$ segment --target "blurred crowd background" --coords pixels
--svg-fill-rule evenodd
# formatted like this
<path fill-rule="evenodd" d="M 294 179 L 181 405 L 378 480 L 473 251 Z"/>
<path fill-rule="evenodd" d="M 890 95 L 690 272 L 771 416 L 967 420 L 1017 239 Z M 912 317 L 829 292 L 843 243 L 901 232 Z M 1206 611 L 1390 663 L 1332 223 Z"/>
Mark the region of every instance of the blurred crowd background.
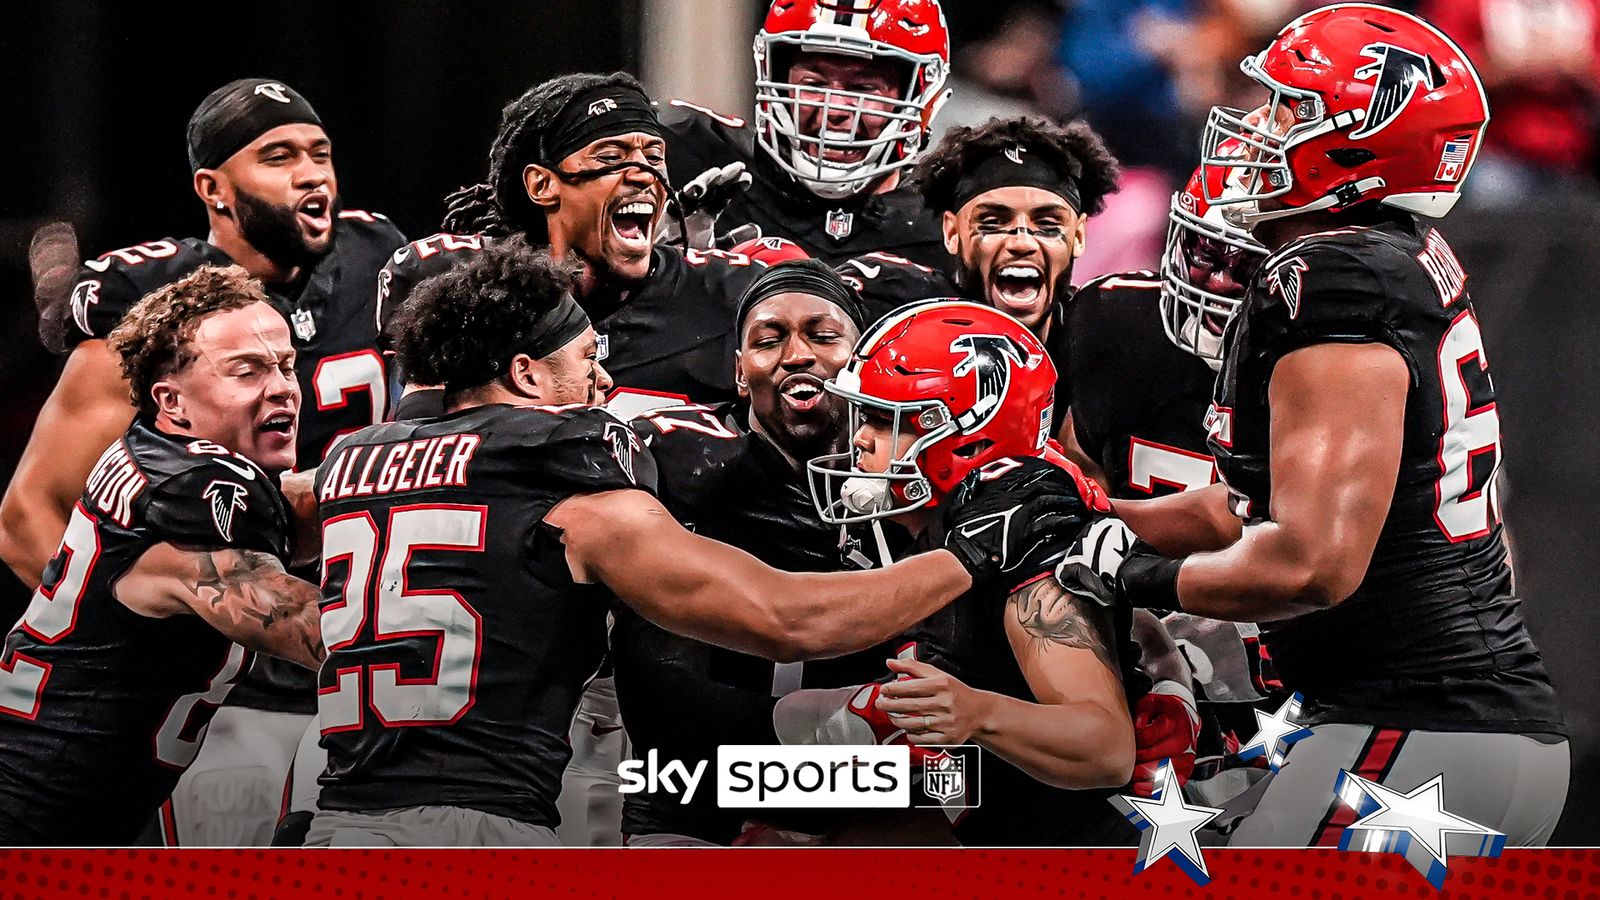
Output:
<path fill-rule="evenodd" d="M 30 234 L 45 221 L 73 223 L 86 256 L 159 237 L 201 235 L 205 220 L 190 187 L 183 138 L 188 115 L 207 91 L 238 76 L 274 77 L 288 82 L 311 100 L 328 126 L 345 205 L 387 213 L 412 238 L 437 231 L 445 193 L 481 177 L 501 106 L 532 83 L 565 71 L 627 69 L 641 75 L 660 99 L 680 97 L 748 117 L 753 77 L 749 42 L 767 5 L 761 0 L 522 0 L 515 2 L 285 0 L 259 7 L 59 1 L 8 7 L 0 47 L 7 138 L 0 147 L 0 483 L 8 478 L 61 364 L 37 343 L 26 256 Z M 1468 270 L 1499 393 L 1506 455 L 1505 510 L 1531 629 L 1546 655 L 1573 730 L 1574 784 L 1556 843 L 1600 845 L 1600 606 L 1600 369 L 1594 273 L 1600 272 L 1600 0 L 1416 0 L 1394 4 L 1426 16 L 1455 39 L 1475 61 L 1489 90 L 1494 120 L 1462 203 L 1442 227 Z M 1323 4 L 1294 0 L 943 0 L 952 38 L 953 97 L 940 116 L 940 128 L 1022 113 L 1090 120 L 1126 164 L 1122 191 L 1092 225 L 1078 279 L 1157 263 L 1170 193 L 1196 165 L 1199 131 L 1212 104 L 1252 106 L 1258 100 L 1236 66 L 1296 14 Z M 0 575 L 0 617 L 11 623 L 28 598 L 7 571 Z"/>

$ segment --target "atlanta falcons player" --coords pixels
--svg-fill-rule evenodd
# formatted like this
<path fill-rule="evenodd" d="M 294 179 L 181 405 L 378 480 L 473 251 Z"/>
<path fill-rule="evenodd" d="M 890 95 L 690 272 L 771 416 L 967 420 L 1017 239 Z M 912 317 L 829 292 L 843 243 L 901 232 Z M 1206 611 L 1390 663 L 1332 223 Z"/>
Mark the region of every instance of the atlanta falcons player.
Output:
<path fill-rule="evenodd" d="M 207 264 L 238 264 L 268 287 L 268 300 L 291 325 L 304 404 L 299 422 L 296 463 L 302 469 L 314 468 L 336 436 L 385 418 L 388 396 L 384 362 L 376 349 L 373 283 L 386 258 L 405 240 L 386 217 L 341 207 L 330 139 L 308 101 L 282 82 L 253 78 L 231 82 L 208 95 L 194 111 L 187 130 L 193 189 L 205 207 L 210 230 L 205 240 L 165 238 L 113 251 L 85 263 L 71 294 L 73 350 L 0 505 L 0 554 L 24 582 L 35 587 L 69 520 L 71 509 L 99 452 L 127 427 L 135 412 L 105 337 L 142 296 Z M 269 837 L 293 748 L 315 707 L 310 678 L 294 667 L 263 657 L 230 697 L 203 752 L 174 795 L 177 823 L 167 830 L 190 843 L 261 844 Z"/>
<path fill-rule="evenodd" d="M 736 397 L 728 362 L 733 346 L 730 323 L 737 298 L 760 266 L 744 254 L 678 249 L 655 242 L 670 192 L 665 173 L 667 146 L 652 103 L 632 76 L 581 74 L 561 76 L 531 88 L 504 110 L 501 127 L 491 149 L 488 180 L 452 195 L 444 232 L 400 248 L 379 276 L 380 315 L 386 321 L 400 309 L 416 284 L 473 256 L 488 242 L 516 233 L 583 268 L 575 294 L 596 325 L 602 357 L 615 382 L 645 407 L 687 402 L 724 402 Z M 406 418 L 438 412 L 440 392 L 407 376 L 408 386 L 398 414 Z"/>
<path fill-rule="evenodd" d="M 957 822 L 956 835 L 963 844 L 1068 846 L 1124 843 L 1133 832 L 1105 800 L 1108 790 L 1126 785 L 1134 762 L 1134 736 L 1125 683 L 1138 695 L 1148 686 L 1136 672 L 1137 653 L 1128 643 L 1127 609 L 1117 615 L 1065 592 L 1053 578 L 1019 569 L 1013 591 L 977 588 L 905 633 L 906 649 L 887 663 L 895 679 L 831 692 L 801 691 L 779 702 L 774 718 L 784 742 L 908 741 L 914 745 L 976 743 L 992 754 L 983 764 L 982 804 Z M 826 387 L 851 403 L 852 448 L 808 462 L 814 500 L 824 521 L 845 524 L 889 518 L 917 534 L 919 547 L 939 541 L 938 509 L 958 500 L 957 485 L 1017 471 L 1068 473 L 1071 508 L 1059 527 L 1075 533 L 1109 507 L 1102 493 L 1060 454 L 1050 439 L 1055 371 L 1040 341 L 1018 321 L 989 307 L 960 301 L 932 301 L 905 308 L 879 322 L 861 338 L 847 365 Z"/>
<path fill-rule="evenodd" d="M 753 223 L 763 236 L 783 237 L 798 243 L 809 255 L 835 265 L 872 251 L 889 252 L 935 268 L 949 266 L 940 246 L 938 225 L 901 181 L 929 138 L 929 124 L 948 95 L 949 37 L 937 0 L 774 0 L 755 39 L 756 99 L 754 125 L 677 99 L 663 116 L 672 180 L 682 185 L 705 170 L 741 163 L 754 183 L 731 199 L 718 218 L 719 228 Z"/>
<path fill-rule="evenodd" d="M 420 286 L 394 323 L 397 351 L 404 370 L 444 387 L 448 412 L 440 417 L 374 426 L 341 440 L 316 476 L 327 592 L 322 628 L 331 653 L 322 674 L 320 719 L 329 759 L 320 804 L 306 839 L 311 845 L 554 844 L 555 798 L 570 751 L 565 739 L 580 693 L 600 664 L 605 645 L 606 589 L 658 625 L 704 641 L 781 660 L 838 655 L 880 642 L 974 585 L 1009 585 L 1011 567 L 1037 567 L 1071 543 L 1067 534 L 1040 533 L 1058 521 L 1064 477 L 1047 482 L 1003 478 L 979 487 L 969 503 L 947 512 L 952 528 L 944 547 L 882 571 L 791 574 L 772 569 L 746 553 L 686 531 L 656 500 L 655 462 L 629 426 L 593 405 L 608 385 L 589 320 L 570 292 L 574 280 L 562 266 L 513 237 Z M 1016 516 L 1018 529 L 964 529 L 969 517 Z"/>
<path fill-rule="evenodd" d="M 1216 481 L 1216 465 L 1207 446 L 1205 416 L 1221 359 L 1221 336 L 1265 251 L 1246 231 L 1229 224 L 1207 198 L 1199 170 L 1171 200 L 1167 241 L 1159 276 L 1147 270 L 1097 277 L 1077 290 L 1064 306 L 1058 397 L 1070 419 L 1061 436 L 1064 445 L 1086 457 L 1115 502 L 1202 488 Z M 1171 757 L 1183 777 L 1189 764 L 1199 766 L 1198 782 L 1186 783 L 1190 792 L 1218 806 L 1264 770 L 1240 766 L 1228 753 L 1255 732 L 1254 703 L 1278 696 L 1278 687 L 1253 624 L 1216 622 L 1174 612 L 1162 622 L 1194 669 L 1202 727 L 1196 756 L 1152 740 L 1152 754 L 1141 766 Z M 1136 617 L 1136 635 L 1162 642 L 1160 634 L 1142 627 L 1147 613 Z M 1190 682 L 1181 664 L 1164 676 L 1179 685 Z M 1157 687 L 1194 703 L 1185 693 L 1165 684 Z M 1221 173 L 1214 170 L 1212 195 L 1220 195 Z M 1187 716 L 1172 716 L 1169 725 L 1188 724 Z M 1194 734 L 1174 732 L 1174 738 L 1192 738 Z"/>
<path fill-rule="evenodd" d="M 107 339 L 138 409 L 134 423 L 99 456 L 72 511 L 63 540 L 25 614 L 0 652 L 0 844 L 132 845 L 198 753 L 215 711 L 257 650 L 315 669 L 325 655 L 317 624 L 317 587 L 284 573 L 289 554 L 288 512 L 274 478 L 295 463 L 299 390 L 288 324 L 241 268 L 204 267 L 159 289 L 132 308 Z"/>
<path fill-rule="evenodd" d="M 1489 114 L 1481 83 L 1469 60 L 1446 36 L 1414 16 L 1384 7 L 1342 3 L 1298 17 L 1241 69 L 1269 92 L 1266 103 L 1252 111 L 1213 108 L 1203 148 L 1202 171 L 1220 170 L 1229 190 L 1207 196 L 1269 249 L 1227 334 L 1223 365 L 1206 422 L 1223 485 L 1118 505 L 1118 512 L 1147 543 L 1080 554 L 1058 574 L 1072 589 L 1120 603 L 1240 621 L 1259 621 L 1283 684 L 1305 696 L 1301 724 L 1311 727 L 1233 837 L 1241 845 L 1322 846 L 1336 844 L 1355 815 L 1332 791 L 1343 770 L 1405 793 L 1442 774 L 1451 812 L 1504 833 L 1512 845 L 1545 842 L 1564 805 L 1570 763 L 1564 724 L 1540 655 L 1524 626 L 1508 563 L 1493 484 L 1501 447 L 1494 391 L 1464 272 L 1440 232 L 1416 218 L 1448 213 L 1481 143 Z"/>

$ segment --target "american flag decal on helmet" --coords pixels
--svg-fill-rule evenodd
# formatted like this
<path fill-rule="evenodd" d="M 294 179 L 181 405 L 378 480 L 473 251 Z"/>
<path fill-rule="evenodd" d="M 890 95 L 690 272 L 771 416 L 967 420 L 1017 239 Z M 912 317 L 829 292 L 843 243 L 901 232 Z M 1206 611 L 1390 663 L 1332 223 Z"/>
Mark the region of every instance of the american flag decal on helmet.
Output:
<path fill-rule="evenodd" d="M 1438 170 L 1435 176 L 1436 181 L 1460 182 L 1473 144 L 1471 135 L 1456 140 L 1445 142 Z"/>

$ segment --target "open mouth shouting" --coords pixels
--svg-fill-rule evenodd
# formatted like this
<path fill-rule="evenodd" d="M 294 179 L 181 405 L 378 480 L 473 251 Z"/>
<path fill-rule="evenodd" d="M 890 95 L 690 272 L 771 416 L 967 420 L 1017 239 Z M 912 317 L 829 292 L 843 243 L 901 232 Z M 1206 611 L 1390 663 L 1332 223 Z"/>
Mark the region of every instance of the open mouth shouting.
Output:
<path fill-rule="evenodd" d="M 295 208 L 297 220 L 303 232 L 314 238 L 319 238 L 329 233 L 332 227 L 333 206 L 331 197 L 323 193 L 312 193 L 303 198 Z"/>
<path fill-rule="evenodd" d="M 257 430 L 267 441 L 269 445 L 288 446 L 294 443 L 296 435 L 296 416 L 294 410 L 281 410 L 269 414 L 258 424 Z"/>
<path fill-rule="evenodd" d="M 1011 263 L 1001 267 L 991 276 L 989 288 L 990 301 L 993 306 L 1020 318 L 1036 311 L 1045 287 L 1044 273 L 1037 265 L 1030 263 Z"/>
<path fill-rule="evenodd" d="M 813 375 L 805 374 L 794 374 L 785 379 L 780 386 L 779 392 L 784 408 L 793 413 L 808 413 L 817 408 L 824 398 L 824 390 L 822 381 Z"/>
<path fill-rule="evenodd" d="M 610 228 L 623 248 L 633 254 L 642 254 L 650 250 L 660 205 L 656 200 L 645 196 L 635 195 L 618 204 L 610 213 Z"/>

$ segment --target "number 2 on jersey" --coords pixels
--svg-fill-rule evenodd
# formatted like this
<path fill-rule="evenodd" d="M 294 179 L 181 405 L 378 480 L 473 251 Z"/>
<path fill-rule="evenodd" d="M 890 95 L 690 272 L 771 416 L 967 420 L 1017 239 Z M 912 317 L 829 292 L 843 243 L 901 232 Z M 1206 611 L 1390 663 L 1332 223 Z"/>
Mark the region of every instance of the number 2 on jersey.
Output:
<path fill-rule="evenodd" d="M 376 648 L 410 642 L 412 650 L 404 658 L 434 661 L 430 674 L 403 676 L 399 653 L 387 657 L 374 648 L 364 665 L 333 668 L 333 685 L 318 690 L 322 733 L 361 728 L 367 708 L 387 727 L 451 724 L 460 719 L 473 705 L 481 639 L 481 618 L 460 594 L 450 589 L 418 590 L 406 586 L 414 553 L 443 551 L 480 552 L 484 549 L 487 506 L 430 504 L 393 508 L 384 535 L 370 514 L 363 512 L 332 518 L 323 525 L 324 591 L 338 586 L 340 599 L 322 609 L 321 624 L 332 667 L 334 654 L 360 639 L 369 618 L 373 624 L 368 640 Z M 342 578 L 329 579 L 328 571 L 338 565 L 346 568 Z"/>

